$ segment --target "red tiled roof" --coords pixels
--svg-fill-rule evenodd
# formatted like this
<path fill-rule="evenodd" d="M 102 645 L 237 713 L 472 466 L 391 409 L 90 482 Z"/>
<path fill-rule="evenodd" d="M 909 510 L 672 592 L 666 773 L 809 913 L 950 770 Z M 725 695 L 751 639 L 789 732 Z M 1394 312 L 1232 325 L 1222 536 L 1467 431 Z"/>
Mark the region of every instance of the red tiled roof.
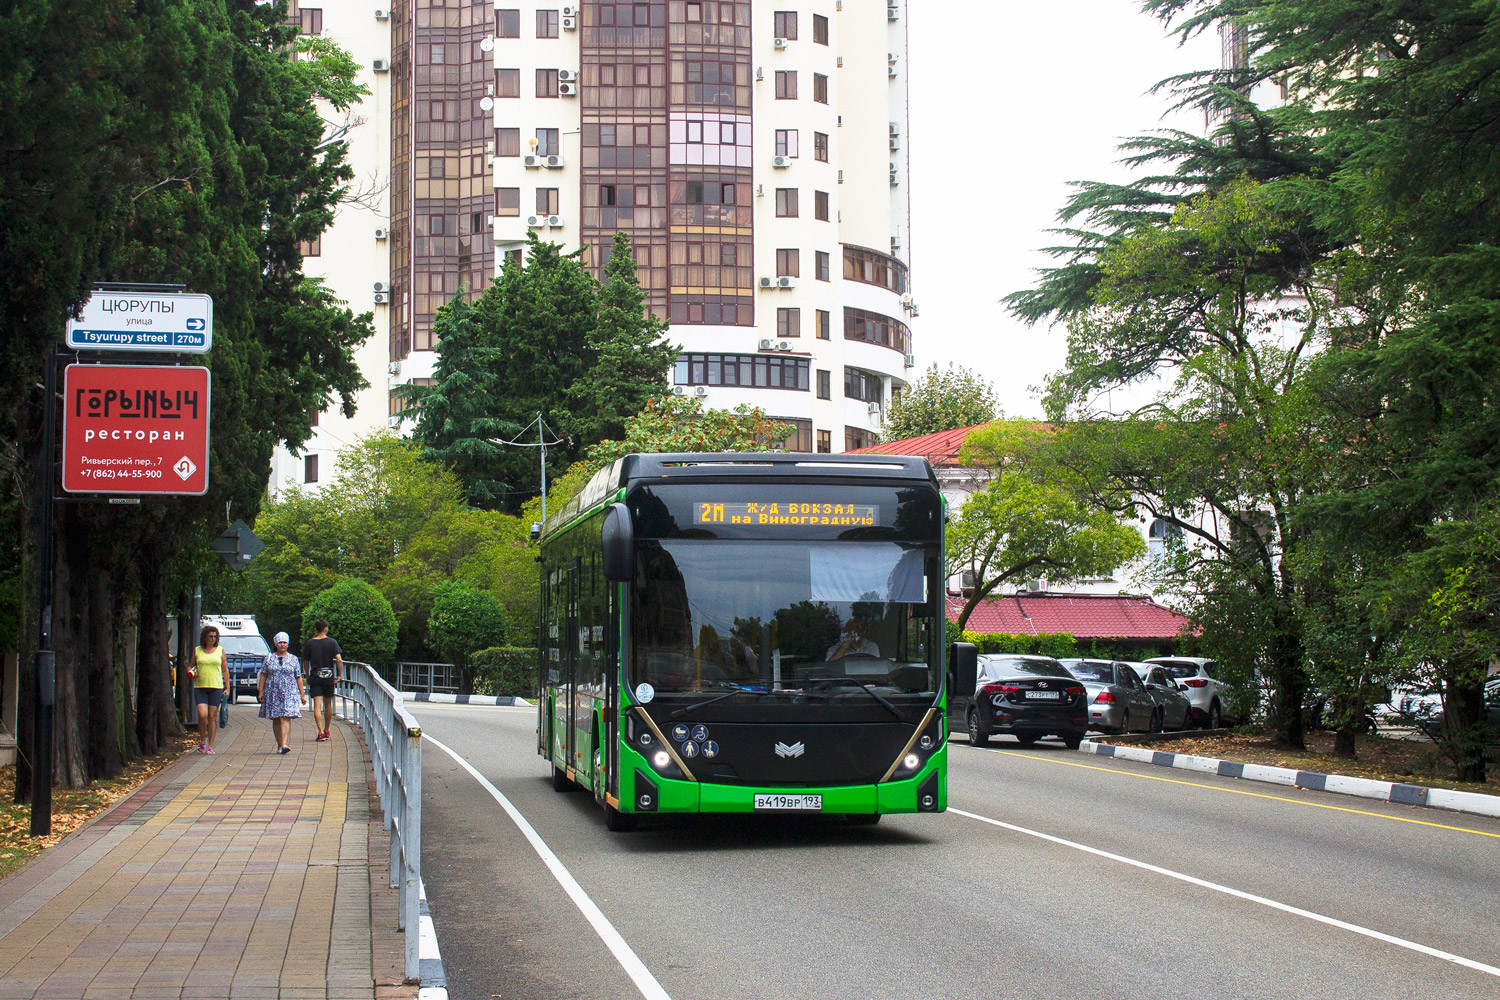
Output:
<path fill-rule="evenodd" d="M 1188 618 L 1145 597 L 1068 594 L 1029 594 L 1024 596 L 992 597 L 981 601 L 966 623 L 966 630 L 982 633 L 1000 633 L 1018 635 L 1068 633 L 1080 639 L 1161 639 L 1178 637 L 1188 626 Z M 965 603 L 963 598 L 949 596 L 947 600 L 947 617 L 955 622 Z"/>
<path fill-rule="evenodd" d="M 971 431 L 986 425 L 981 424 L 968 427 L 945 431 L 897 441 L 886 442 L 853 451 L 849 454 L 876 454 L 924 457 L 935 467 L 952 467 L 958 465 L 958 452 Z"/>

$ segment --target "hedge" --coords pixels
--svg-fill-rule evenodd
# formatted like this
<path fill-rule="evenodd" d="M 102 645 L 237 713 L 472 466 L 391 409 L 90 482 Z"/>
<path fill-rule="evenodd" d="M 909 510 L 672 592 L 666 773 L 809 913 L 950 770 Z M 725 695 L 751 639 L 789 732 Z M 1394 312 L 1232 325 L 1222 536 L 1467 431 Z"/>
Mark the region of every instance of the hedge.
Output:
<path fill-rule="evenodd" d="M 539 660 L 539 649 L 527 647 L 493 647 L 473 652 L 469 658 L 469 665 L 474 673 L 476 694 L 509 695 L 531 698 L 537 698 L 537 680 Z"/>
<path fill-rule="evenodd" d="M 1002 653 L 1043 655 L 1059 658 L 1078 656 L 1077 641 L 1073 635 L 1066 633 L 1031 635 L 1016 635 L 1001 633 L 983 634 L 967 630 L 962 633 L 963 641 L 975 644 L 981 653 Z"/>

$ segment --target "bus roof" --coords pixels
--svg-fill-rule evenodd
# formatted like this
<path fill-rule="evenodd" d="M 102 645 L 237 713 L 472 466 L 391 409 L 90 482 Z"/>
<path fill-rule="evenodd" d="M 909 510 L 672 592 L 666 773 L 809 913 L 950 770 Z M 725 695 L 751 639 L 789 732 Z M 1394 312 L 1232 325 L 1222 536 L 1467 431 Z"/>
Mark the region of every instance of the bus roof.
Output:
<path fill-rule="evenodd" d="M 820 478 L 852 474 L 874 479 L 925 481 L 937 488 L 936 474 L 926 458 L 904 456 L 764 452 L 756 453 L 631 453 L 596 471 L 580 493 L 547 519 L 543 535 L 561 528 L 624 487 L 641 481 L 658 479 L 709 480 L 731 477 Z"/>

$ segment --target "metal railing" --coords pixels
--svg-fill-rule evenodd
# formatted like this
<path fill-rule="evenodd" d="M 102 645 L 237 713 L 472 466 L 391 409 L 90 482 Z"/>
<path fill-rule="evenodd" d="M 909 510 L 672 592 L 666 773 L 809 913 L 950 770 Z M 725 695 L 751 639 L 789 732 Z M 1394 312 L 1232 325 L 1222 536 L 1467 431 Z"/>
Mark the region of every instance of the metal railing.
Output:
<path fill-rule="evenodd" d="M 390 888 L 398 888 L 398 928 L 404 932 L 405 974 L 408 982 L 420 982 L 419 931 L 419 900 L 421 837 L 421 729 L 416 719 L 404 708 L 403 697 L 368 664 L 344 660 L 345 674 L 338 687 L 338 696 L 343 700 L 342 715 L 362 728 L 371 755 L 376 786 L 384 812 L 384 826 L 390 834 Z"/>
<path fill-rule="evenodd" d="M 460 671 L 454 664 L 442 663 L 398 662 L 396 666 L 394 679 L 387 677 L 399 691 L 456 694 L 460 689 Z"/>

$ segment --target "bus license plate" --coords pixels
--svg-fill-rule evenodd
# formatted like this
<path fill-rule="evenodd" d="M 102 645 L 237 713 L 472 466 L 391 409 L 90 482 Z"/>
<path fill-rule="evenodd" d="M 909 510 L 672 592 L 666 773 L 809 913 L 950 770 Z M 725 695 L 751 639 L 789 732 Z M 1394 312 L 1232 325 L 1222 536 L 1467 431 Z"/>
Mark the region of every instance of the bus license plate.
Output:
<path fill-rule="evenodd" d="M 821 794 L 755 794 L 754 799 L 754 810 L 759 811 L 821 811 L 822 803 Z"/>

